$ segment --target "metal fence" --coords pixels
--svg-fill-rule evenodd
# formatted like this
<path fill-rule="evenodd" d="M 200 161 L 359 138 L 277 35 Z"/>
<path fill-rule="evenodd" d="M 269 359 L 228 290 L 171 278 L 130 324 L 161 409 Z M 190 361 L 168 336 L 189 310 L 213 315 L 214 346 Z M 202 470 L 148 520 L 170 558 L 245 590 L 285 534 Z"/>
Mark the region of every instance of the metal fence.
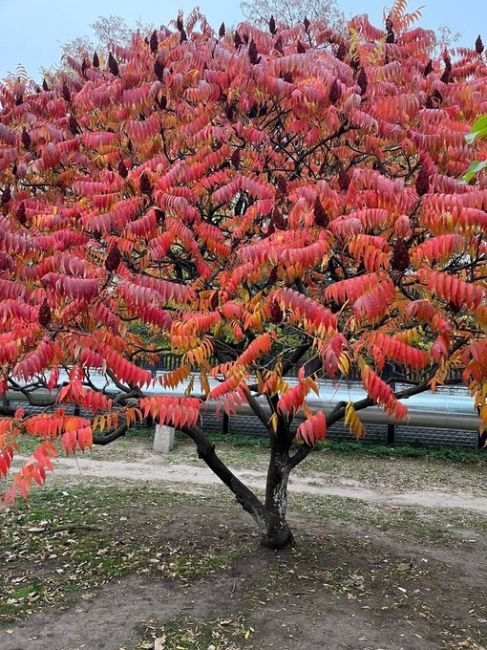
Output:
<path fill-rule="evenodd" d="M 387 381 L 392 381 L 400 383 L 423 383 L 428 377 L 427 370 L 423 371 L 418 371 L 406 370 L 398 365 L 387 363 L 386 364 L 382 373 L 382 378 Z M 154 372 L 161 371 L 172 371 L 179 367 L 182 359 L 182 355 L 170 351 L 161 353 L 159 360 L 156 364 L 143 366 Z M 460 383 L 462 378 L 463 368 L 451 368 L 445 380 L 449 383 Z M 349 375 L 340 377 L 340 379 L 355 381 L 360 380 L 360 376 L 357 369 L 352 369 Z M 295 364 L 286 372 L 286 376 L 293 377 L 297 377 L 299 370 L 303 363 Z M 261 356 L 261 363 L 262 367 L 271 367 L 273 357 L 267 356 Z M 218 361 L 210 358 L 209 362 L 213 365 L 217 365 Z"/>
<path fill-rule="evenodd" d="M 363 443 L 372 442 L 376 443 L 393 444 L 454 445 L 472 448 L 482 448 L 485 436 L 479 436 L 472 428 L 468 429 L 465 422 L 462 430 L 460 421 L 458 428 L 442 429 L 440 423 L 435 421 L 424 427 L 388 424 L 376 422 L 366 424 L 367 434 Z M 226 415 L 222 408 L 221 412 L 207 411 L 202 411 L 202 424 L 205 431 L 213 433 L 233 434 L 237 433 L 253 435 L 267 435 L 266 429 L 256 417 L 246 414 Z M 182 356 L 169 351 L 161 354 L 157 365 L 145 366 L 154 373 L 174 370 L 180 366 Z M 394 382 L 421 382 L 424 378 L 418 373 L 409 373 L 405 376 L 399 373 L 399 368 L 389 365 L 383 375 L 385 379 Z M 342 423 L 337 423 L 328 430 L 328 437 L 332 439 L 353 440 L 354 438 Z M 45 411 L 42 407 L 27 406 L 26 411 L 30 413 Z M 295 378 L 299 367 L 295 367 L 285 374 L 291 378 Z M 450 381 L 460 378 L 460 369 L 450 375 Z M 21 403 L 10 402 L 12 407 L 21 406 L 26 407 L 25 400 Z M 91 415 L 83 410 L 76 409 L 83 415 Z M 300 422 L 299 416 L 295 421 L 294 426 L 298 426 Z M 264 362 L 271 362 L 270 358 Z M 347 377 L 349 381 L 354 377 Z M 68 411 L 75 410 L 68 407 Z M 444 399 L 449 399 L 446 395 Z"/>

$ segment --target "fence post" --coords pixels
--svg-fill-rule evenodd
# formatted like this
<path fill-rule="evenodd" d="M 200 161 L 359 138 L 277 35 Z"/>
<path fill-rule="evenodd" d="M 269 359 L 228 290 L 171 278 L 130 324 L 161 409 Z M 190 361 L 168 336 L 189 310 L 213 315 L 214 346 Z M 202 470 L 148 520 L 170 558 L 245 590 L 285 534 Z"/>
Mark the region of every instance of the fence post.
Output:
<path fill-rule="evenodd" d="M 387 445 L 393 446 L 395 442 L 395 425 L 393 424 L 388 424 L 387 427 Z"/>
<path fill-rule="evenodd" d="M 222 433 L 224 434 L 228 434 L 229 430 L 229 415 L 225 412 L 223 413 L 222 422 Z"/>
<path fill-rule="evenodd" d="M 175 436 L 175 430 L 173 427 L 165 425 L 157 424 L 155 428 L 155 431 L 153 443 L 153 451 L 165 454 L 169 453 L 173 449 Z"/>
<path fill-rule="evenodd" d="M 387 383 L 388 383 L 390 387 L 393 392 L 395 391 L 394 370 L 394 366 L 390 363 L 386 363 L 380 374 L 381 379 Z M 387 424 L 387 445 L 393 446 L 395 442 L 395 424 Z"/>
<path fill-rule="evenodd" d="M 481 434 L 478 434 L 477 444 L 477 448 L 479 451 L 482 450 L 487 450 L 486 443 L 487 445 L 487 431 L 485 431 Z"/>

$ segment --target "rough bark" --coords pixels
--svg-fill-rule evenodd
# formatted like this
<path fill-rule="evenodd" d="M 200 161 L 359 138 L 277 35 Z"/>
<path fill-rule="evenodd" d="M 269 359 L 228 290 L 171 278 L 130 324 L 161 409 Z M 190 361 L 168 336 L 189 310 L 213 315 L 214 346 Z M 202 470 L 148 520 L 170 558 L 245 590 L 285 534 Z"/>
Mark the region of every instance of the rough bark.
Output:
<path fill-rule="evenodd" d="M 287 487 L 291 467 L 287 450 L 272 448 L 267 476 L 265 504 L 266 520 L 266 530 L 261 540 L 262 545 L 275 549 L 280 549 L 294 544 L 294 539 L 290 528 L 286 520 L 287 502 Z"/>

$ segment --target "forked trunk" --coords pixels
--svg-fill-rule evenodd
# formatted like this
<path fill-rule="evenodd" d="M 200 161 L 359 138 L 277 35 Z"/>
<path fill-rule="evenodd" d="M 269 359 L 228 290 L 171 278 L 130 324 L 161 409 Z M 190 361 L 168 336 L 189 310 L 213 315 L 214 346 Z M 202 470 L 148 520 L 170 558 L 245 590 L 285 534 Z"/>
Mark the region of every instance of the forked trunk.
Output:
<path fill-rule="evenodd" d="M 291 464 L 286 448 L 280 448 L 275 441 L 271 453 L 267 477 L 265 504 L 245 485 L 241 482 L 216 454 L 214 445 L 197 425 L 184 430 L 196 443 L 199 457 L 203 459 L 210 468 L 234 494 L 238 502 L 253 518 L 261 535 L 261 544 L 269 548 L 278 549 L 293 545 L 294 541 L 293 536 L 285 518 L 287 506 L 287 486 Z"/>

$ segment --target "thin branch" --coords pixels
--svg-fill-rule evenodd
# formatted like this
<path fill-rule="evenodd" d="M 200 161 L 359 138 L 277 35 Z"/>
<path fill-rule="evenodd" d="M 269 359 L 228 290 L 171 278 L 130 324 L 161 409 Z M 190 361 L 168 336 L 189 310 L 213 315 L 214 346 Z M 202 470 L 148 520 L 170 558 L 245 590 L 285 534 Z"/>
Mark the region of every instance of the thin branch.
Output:
<path fill-rule="evenodd" d="M 108 444 L 121 437 L 125 435 L 128 429 L 127 425 L 125 423 L 120 425 L 111 432 L 103 436 L 94 436 L 93 443 L 97 445 L 104 445 Z"/>
<path fill-rule="evenodd" d="M 269 423 L 269 419 L 266 413 L 257 400 L 251 393 L 249 387 L 246 386 L 244 390 L 246 398 L 250 407 L 258 418 L 270 433 L 273 431 Z"/>
<path fill-rule="evenodd" d="M 134 393 L 142 398 L 143 394 L 142 391 L 133 386 L 128 387 L 121 383 L 115 376 L 111 370 L 106 370 L 107 374 L 113 382 L 119 389 L 125 393 L 132 394 Z"/>
<path fill-rule="evenodd" d="M 434 374 L 424 382 L 418 385 L 405 389 L 394 394 L 397 399 L 408 399 L 408 398 L 426 391 L 430 389 L 430 382 Z M 341 420 L 345 415 L 345 411 L 347 403 L 342 401 L 338 403 L 330 414 L 326 416 L 327 427 Z M 290 460 L 292 469 L 306 458 L 312 447 L 306 444 L 302 444 Z M 352 404 L 356 412 L 368 408 L 376 403 L 369 397 L 367 397 Z"/>

